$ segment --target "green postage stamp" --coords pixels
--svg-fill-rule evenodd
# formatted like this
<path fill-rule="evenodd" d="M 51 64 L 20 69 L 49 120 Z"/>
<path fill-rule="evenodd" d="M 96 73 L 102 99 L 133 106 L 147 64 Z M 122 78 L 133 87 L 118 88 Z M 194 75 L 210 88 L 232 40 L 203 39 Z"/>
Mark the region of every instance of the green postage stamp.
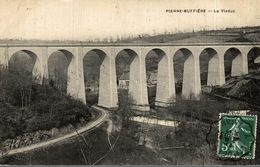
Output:
<path fill-rule="evenodd" d="M 257 125 L 257 116 L 255 115 L 237 115 L 224 113 L 220 113 L 219 130 L 218 141 L 217 152 L 218 156 L 223 157 L 231 158 L 235 158 L 254 159 L 255 157 L 255 149 Z"/>

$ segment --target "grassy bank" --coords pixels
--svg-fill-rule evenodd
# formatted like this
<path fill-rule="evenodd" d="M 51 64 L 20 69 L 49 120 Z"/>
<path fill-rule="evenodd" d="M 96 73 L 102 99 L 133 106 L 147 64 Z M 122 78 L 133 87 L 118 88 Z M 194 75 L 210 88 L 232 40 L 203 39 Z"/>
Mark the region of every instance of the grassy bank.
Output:
<path fill-rule="evenodd" d="M 70 124 L 74 124 L 82 119 L 87 121 L 92 117 L 87 107 L 81 102 L 74 99 L 58 89 L 47 84 L 39 85 L 37 81 L 29 72 L 23 72 L 11 71 L 3 68 L 0 72 L 0 115 L 1 113 L 0 122 L 0 142 L 1 142 L 7 139 L 11 139 L 17 136 L 25 133 L 29 133 L 34 132 L 40 130 L 48 130 L 52 128 L 58 128 Z"/>

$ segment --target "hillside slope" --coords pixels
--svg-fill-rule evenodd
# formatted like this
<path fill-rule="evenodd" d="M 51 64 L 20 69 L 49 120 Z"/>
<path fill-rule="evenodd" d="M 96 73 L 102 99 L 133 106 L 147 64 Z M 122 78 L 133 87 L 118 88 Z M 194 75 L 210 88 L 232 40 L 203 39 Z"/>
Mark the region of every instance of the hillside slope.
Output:
<path fill-rule="evenodd" d="M 247 103 L 255 105 L 260 106 L 260 101 L 258 100 L 260 97 L 260 71 L 257 72 L 238 77 L 233 77 L 228 80 L 227 81 L 223 86 L 217 86 L 214 88 L 213 89 L 211 93 L 229 97 L 237 99 L 243 101 L 247 102 Z"/>

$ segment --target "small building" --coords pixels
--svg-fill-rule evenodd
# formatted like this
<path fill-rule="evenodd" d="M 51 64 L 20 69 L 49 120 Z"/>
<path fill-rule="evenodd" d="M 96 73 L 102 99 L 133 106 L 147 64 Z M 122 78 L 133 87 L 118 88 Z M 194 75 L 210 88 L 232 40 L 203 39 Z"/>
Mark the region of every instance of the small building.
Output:
<path fill-rule="evenodd" d="M 119 77 L 118 82 L 118 88 L 121 89 L 128 89 L 129 87 L 129 75 L 130 75 L 129 71 L 127 72 L 125 72 Z"/>
<path fill-rule="evenodd" d="M 86 83 L 85 90 L 85 91 L 90 93 L 97 94 L 99 89 L 99 85 L 98 81 L 89 81 Z"/>
<path fill-rule="evenodd" d="M 147 74 L 147 84 L 150 85 L 156 85 L 157 83 L 157 71 L 155 70 L 156 71 L 152 71 L 148 73 Z"/>
<path fill-rule="evenodd" d="M 148 72 L 147 75 L 147 87 L 149 96 L 155 96 L 156 92 L 157 78 L 157 70 L 153 70 L 155 71 Z M 122 74 L 119 78 L 118 81 L 118 89 L 128 89 L 129 87 L 129 81 L 130 73 L 131 72 L 127 71 L 123 73 Z"/>

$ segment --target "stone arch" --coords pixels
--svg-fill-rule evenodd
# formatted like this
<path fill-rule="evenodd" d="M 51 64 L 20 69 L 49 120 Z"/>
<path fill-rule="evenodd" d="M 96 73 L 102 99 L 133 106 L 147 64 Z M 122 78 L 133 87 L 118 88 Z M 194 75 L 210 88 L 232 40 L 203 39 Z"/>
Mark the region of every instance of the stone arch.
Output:
<path fill-rule="evenodd" d="M 148 95 L 148 99 L 150 106 L 161 106 L 161 107 L 166 106 L 170 103 L 169 102 L 172 95 L 171 91 L 169 89 L 169 82 L 171 82 L 171 80 L 169 77 L 171 70 L 169 66 L 168 58 L 166 54 L 162 49 L 158 48 L 154 48 L 149 51 L 145 56 L 146 68 L 146 76 Z"/>
<path fill-rule="evenodd" d="M 90 104 L 95 104 L 99 103 L 100 93 L 100 85 L 102 81 L 102 75 L 106 75 L 103 73 L 102 72 L 102 64 L 106 57 L 107 57 L 107 53 L 104 51 L 100 49 L 92 49 L 88 51 L 87 51 L 83 58 L 83 64 L 84 78 L 85 92 L 86 102 Z"/>
<path fill-rule="evenodd" d="M 149 50 L 147 54 L 146 53 L 145 57 L 149 56 L 150 53 L 154 52 L 159 58 L 159 60 L 164 56 L 166 55 L 165 51 L 162 49 L 158 48 L 154 48 L 150 50 Z"/>
<path fill-rule="evenodd" d="M 141 110 L 146 111 L 150 109 L 148 102 L 147 91 L 146 82 L 145 75 L 146 77 L 145 70 L 144 58 L 143 60 L 137 53 L 140 53 L 135 50 L 136 49 L 127 48 L 119 51 L 116 55 L 116 64 L 118 64 L 118 60 L 122 54 L 126 57 L 127 61 L 126 70 L 125 70 L 127 74 L 128 75 L 126 80 L 129 80 L 129 84 L 127 93 L 123 93 L 123 97 L 125 95 L 130 95 L 134 101 L 130 102 L 132 103 L 132 107 L 138 110 Z M 119 71 L 117 66 L 117 75 L 120 75 Z M 119 95 L 119 104 L 120 106 L 120 100 L 122 100 L 120 97 L 122 95 Z M 118 83 L 121 82 L 120 80 Z"/>
<path fill-rule="evenodd" d="M 248 57 L 248 69 L 249 73 L 254 72 L 259 70 L 260 66 L 260 47 L 254 47 L 250 49 L 247 55 Z"/>
<path fill-rule="evenodd" d="M 37 55 L 33 52 L 29 50 L 21 50 L 17 51 L 11 55 L 9 60 L 8 63 L 8 68 L 13 71 L 22 71 L 32 73 L 34 73 L 34 68 L 36 63 L 37 57 Z"/>
<path fill-rule="evenodd" d="M 115 58 L 116 64 L 118 60 L 120 62 L 126 61 L 125 62 L 128 64 L 126 65 L 122 65 L 124 66 L 126 67 L 119 67 L 122 68 L 126 68 L 126 72 L 130 67 L 130 65 L 135 58 L 138 58 L 139 60 L 139 56 L 136 51 L 132 49 L 126 48 L 127 49 L 123 49 L 117 52 Z M 120 73 L 120 71 L 119 70 L 121 69 L 116 69 L 117 73 L 121 74 Z M 125 60 L 121 60 L 120 61 L 120 57 L 123 57 L 121 58 Z"/>
<path fill-rule="evenodd" d="M 227 78 L 234 76 L 238 76 L 243 74 L 243 61 L 242 52 L 237 48 L 233 47 L 228 49 L 227 49 L 224 54 L 224 67 L 226 79 Z"/>
<path fill-rule="evenodd" d="M 123 49 L 117 52 L 115 59 L 116 72 L 116 76 L 119 101 L 119 105 L 123 104 L 125 99 L 129 94 L 130 91 L 134 99 L 135 97 L 135 92 L 133 89 L 133 85 L 135 85 L 135 83 L 130 83 L 134 80 L 130 80 L 130 77 L 133 77 L 133 73 L 134 73 L 138 72 L 133 70 L 139 70 L 137 69 L 131 68 L 132 61 L 139 62 L 139 58 L 138 54 L 134 50 L 127 48 L 125 49 Z"/>
<path fill-rule="evenodd" d="M 47 63 L 48 65 L 48 76 L 50 85 L 55 87 L 62 91 L 67 93 L 68 91 L 68 85 L 71 79 L 71 82 L 74 82 L 72 77 L 73 76 L 69 74 L 72 73 L 73 73 L 70 66 L 74 58 L 74 55 L 69 51 L 64 49 L 60 49 L 58 50 L 53 52 L 49 55 Z"/>
<path fill-rule="evenodd" d="M 119 82 L 120 76 L 124 75 L 124 77 L 123 78 L 129 81 L 130 73 L 130 66 L 133 61 L 135 58 L 139 58 L 137 53 L 134 50 L 130 49 L 122 49 L 117 53 L 115 58 L 116 66 L 116 71 L 118 87 L 124 89 L 128 89 L 129 84 L 125 85 L 127 86 L 119 85 Z"/>
<path fill-rule="evenodd" d="M 182 98 L 187 99 L 194 99 L 198 92 L 196 91 L 198 85 L 195 85 L 196 81 L 196 79 L 194 75 L 195 67 L 195 59 L 192 52 L 189 49 L 185 48 L 180 48 L 180 49 L 176 51 L 173 57 L 174 65 L 174 74 L 176 86 L 176 92 L 177 94 L 181 92 L 181 94 Z"/>
<path fill-rule="evenodd" d="M 157 48 L 153 48 L 155 49 L 152 49 L 149 51 L 148 52 L 145 56 L 146 66 L 147 68 L 147 65 L 151 64 L 151 68 L 153 69 L 145 69 L 149 71 L 152 70 L 156 70 L 157 67 L 156 67 L 158 64 L 162 59 L 164 56 L 168 61 L 168 59 L 165 52 L 161 49 Z M 149 59 L 150 56 L 152 60 L 149 61 L 148 59 Z M 156 62 L 153 61 L 156 59 Z M 156 63 L 154 64 L 151 63 Z"/>
<path fill-rule="evenodd" d="M 205 48 L 200 54 L 199 58 L 200 64 L 200 72 L 201 84 L 204 85 L 213 86 L 222 84 L 220 82 L 220 74 L 219 62 L 219 58 L 218 54 L 216 50 L 212 48 Z"/>
<path fill-rule="evenodd" d="M 92 49 L 88 51 L 87 51 L 83 58 L 84 60 L 85 57 L 90 55 L 92 53 L 90 52 L 96 53 L 96 55 L 100 57 L 101 60 L 103 60 L 106 55 L 107 57 L 107 55 L 106 51 L 104 51 L 100 49 Z"/>
<path fill-rule="evenodd" d="M 139 58 L 139 55 L 138 55 L 136 50 L 131 48 L 125 48 L 123 49 L 122 49 L 117 52 L 116 53 L 116 57 L 120 55 L 120 53 L 125 52 L 128 54 L 130 55 L 128 56 L 138 56 Z"/>

